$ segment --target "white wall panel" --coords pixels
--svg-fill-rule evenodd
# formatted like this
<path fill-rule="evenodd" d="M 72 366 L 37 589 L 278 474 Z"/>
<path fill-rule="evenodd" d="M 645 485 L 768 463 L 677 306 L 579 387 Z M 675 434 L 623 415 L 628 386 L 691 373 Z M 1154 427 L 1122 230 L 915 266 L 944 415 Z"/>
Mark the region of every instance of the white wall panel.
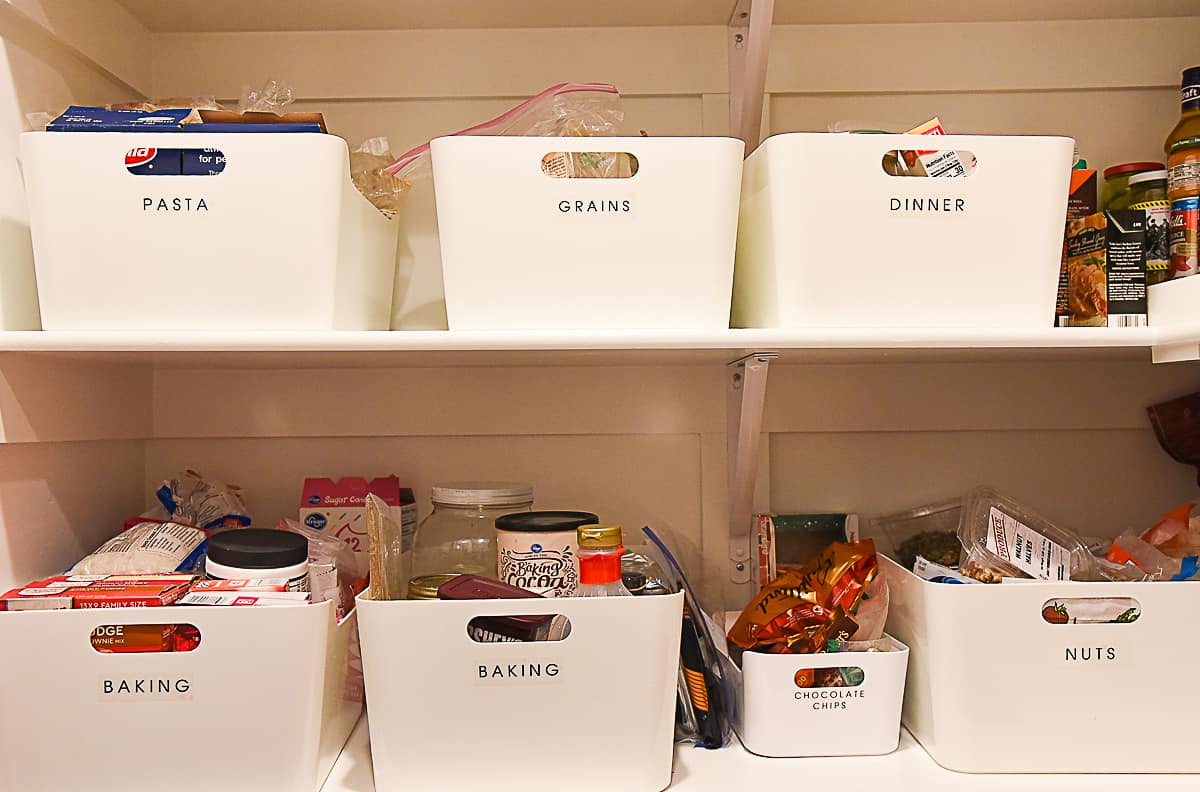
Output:
<path fill-rule="evenodd" d="M 153 85 L 156 95 L 211 94 L 235 97 L 243 86 L 272 78 L 289 80 L 302 98 L 502 97 L 531 95 L 559 81 L 611 81 L 628 94 L 699 94 L 725 91 L 727 85 L 725 35 L 724 25 L 666 28 L 640 27 L 606 28 L 232 33 L 154 33 Z"/>
<path fill-rule="evenodd" d="M 771 507 L 774 512 L 855 511 L 868 515 L 912 508 L 955 497 L 980 484 L 990 484 L 1063 525 L 1091 536 L 1112 536 L 1127 528 L 1147 529 L 1159 515 L 1197 496 L 1196 471 L 1172 461 L 1159 447 L 1151 430 L 799 433 L 771 434 Z"/>
<path fill-rule="evenodd" d="M 149 436 L 152 430 L 153 383 L 149 366 L 117 365 L 83 360 L 7 353 L 0 356 L 0 443 L 23 443 L 109 439 L 141 439 Z"/>
<path fill-rule="evenodd" d="M 125 519 L 140 512 L 148 503 L 149 493 L 145 486 L 142 443 L 135 441 L 14 444 L 0 446 L 0 592 L 42 576 L 58 574 L 122 529 Z"/>
<path fill-rule="evenodd" d="M 1149 425 L 1145 410 L 1148 405 L 1200 390 L 1200 364 L 1153 365 L 1147 362 L 1040 362 L 883 364 L 832 366 L 806 366 L 772 365 L 767 396 L 765 432 L 898 431 L 996 429 L 1146 429 Z"/>
<path fill-rule="evenodd" d="M 720 367 L 654 367 L 587 367 L 252 371 L 236 373 L 233 387 L 221 389 L 220 398 L 213 398 L 213 385 L 228 377 L 227 373 L 199 370 L 166 370 L 156 373 L 155 437 L 325 436 L 560 434 L 665 434 L 722 431 L 724 426 L 723 372 Z"/>

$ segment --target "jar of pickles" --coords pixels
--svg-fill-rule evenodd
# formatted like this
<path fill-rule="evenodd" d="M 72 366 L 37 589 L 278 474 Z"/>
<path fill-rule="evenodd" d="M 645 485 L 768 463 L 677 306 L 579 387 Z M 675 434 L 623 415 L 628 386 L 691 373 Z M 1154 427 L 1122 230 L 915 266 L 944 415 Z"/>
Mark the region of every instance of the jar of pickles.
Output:
<path fill-rule="evenodd" d="M 1129 178 L 1129 209 L 1143 211 L 1145 218 L 1143 250 L 1146 264 L 1146 279 L 1148 286 L 1171 279 L 1173 272 L 1170 262 L 1169 241 L 1169 208 L 1166 170 L 1156 170 L 1136 174 Z"/>
<path fill-rule="evenodd" d="M 434 581 L 429 576 L 471 573 L 495 578 L 497 566 L 495 526 L 496 517 L 511 513 L 531 511 L 533 501 L 532 485 L 512 482 L 467 481 L 434 484 L 431 494 L 433 510 L 418 526 L 414 539 L 410 588 L 419 589 Z"/>
<path fill-rule="evenodd" d="M 1100 209 L 1128 209 L 1131 203 L 1129 182 L 1132 176 L 1145 172 L 1162 170 L 1165 166 L 1159 162 L 1133 162 L 1114 165 L 1104 170 L 1104 176 L 1105 182 L 1101 192 L 1100 201 Z"/>

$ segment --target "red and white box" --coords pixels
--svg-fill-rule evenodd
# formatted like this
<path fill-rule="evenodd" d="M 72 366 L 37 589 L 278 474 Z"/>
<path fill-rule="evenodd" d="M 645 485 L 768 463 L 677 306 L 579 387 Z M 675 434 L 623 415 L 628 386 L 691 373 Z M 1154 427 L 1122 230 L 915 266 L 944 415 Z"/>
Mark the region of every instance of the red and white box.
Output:
<path fill-rule="evenodd" d="M 401 488 L 398 476 L 392 475 L 368 480 L 362 477 L 346 477 L 336 480 L 325 478 L 305 478 L 300 509 L 300 520 L 306 527 L 340 538 L 359 553 L 366 553 L 368 548 L 365 507 L 365 499 L 368 494 L 374 494 L 389 505 L 392 517 L 401 528 L 404 552 L 410 550 L 417 523 L 416 503 L 412 488 Z"/>
<path fill-rule="evenodd" d="M 33 582 L 0 595 L 0 611 L 56 610 L 131 607 L 153 607 L 170 605 L 187 593 L 196 576 L 185 574 L 165 574 L 161 575 L 91 575 L 57 576 Z"/>

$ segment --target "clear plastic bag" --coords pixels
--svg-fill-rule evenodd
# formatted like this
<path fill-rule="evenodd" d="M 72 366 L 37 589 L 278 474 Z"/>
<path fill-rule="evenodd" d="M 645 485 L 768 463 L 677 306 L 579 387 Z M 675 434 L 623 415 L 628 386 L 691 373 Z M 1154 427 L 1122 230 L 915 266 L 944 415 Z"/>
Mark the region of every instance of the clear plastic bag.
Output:
<path fill-rule="evenodd" d="M 337 538 L 309 528 L 296 520 L 284 519 L 277 524 L 276 529 L 290 531 L 304 536 L 308 541 L 308 555 L 311 601 L 318 603 L 333 599 L 336 603 L 337 617 L 339 621 L 354 608 L 354 599 L 364 574 L 358 557 L 349 545 Z"/>
<path fill-rule="evenodd" d="M 350 152 L 350 167 L 352 181 L 360 192 L 377 208 L 388 217 L 393 217 L 399 209 L 400 200 L 412 184 L 408 181 L 390 173 L 386 169 L 396 159 L 391 151 L 386 137 L 375 137 L 365 141 Z"/>
<path fill-rule="evenodd" d="M 617 135 L 624 120 L 616 87 L 606 83 L 562 83 L 551 87 L 517 105 L 495 118 L 453 133 L 457 135 L 570 137 Z M 424 143 L 401 155 L 384 170 L 390 174 L 410 183 L 430 175 L 429 143 Z M 543 162 L 543 169 L 553 176 L 578 173 L 582 177 L 611 174 L 623 166 L 615 157 L 597 161 L 575 154 L 570 159 L 569 168 L 564 164 L 560 175 L 559 164 Z M 630 168 L 627 160 L 624 167 Z"/>
<path fill-rule="evenodd" d="M 710 749 L 720 748 L 732 739 L 732 712 L 735 690 L 735 676 L 740 679 L 740 672 L 728 656 L 722 627 L 723 613 L 706 611 L 702 600 L 707 593 L 697 589 L 706 581 L 719 579 L 708 574 L 698 548 L 661 527 L 656 528 L 644 527 L 643 532 L 651 544 L 647 552 L 664 572 L 672 589 L 684 591 L 685 600 L 677 702 L 675 740 Z"/>
<path fill-rule="evenodd" d="M 201 474 L 191 470 L 186 470 L 163 482 L 154 493 L 160 504 L 143 515 L 155 519 L 168 520 L 207 529 L 217 529 L 229 527 L 244 527 L 251 524 L 251 517 L 243 501 L 239 487 L 218 481 L 207 479 Z"/>
<path fill-rule="evenodd" d="M 285 108 L 294 101 L 292 87 L 284 81 L 268 80 L 259 88 L 243 86 L 238 106 L 238 112 L 243 114 L 249 112 L 266 112 L 281 116 L 286 112 Z"/>

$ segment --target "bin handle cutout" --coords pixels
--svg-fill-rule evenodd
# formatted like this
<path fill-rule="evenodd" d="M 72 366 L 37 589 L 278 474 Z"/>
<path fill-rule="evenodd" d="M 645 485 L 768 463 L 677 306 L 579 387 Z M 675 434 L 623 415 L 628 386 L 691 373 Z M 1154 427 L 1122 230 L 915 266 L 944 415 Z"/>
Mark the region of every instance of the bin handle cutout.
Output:
<path fill-rule="evenodd" d="M 545 154 L 541 160 L 541 170 L 548 177 L 557 179 L 594 178 L 621 179 L 633 177 L 638 172 L 639 162 L 634 154 L 627 152 L 602 152 L 553 152 Z"/>
<path fill-rule="evenodd" d="M 1141 613 L 1140 603 L 1136 599 L 1129 597 L 1066 597 L 1047 600 L 1042 606 L 1041 617 L 1047 623 L 1055 625 L 1078 624 L 1129 624 L 1137 621 Z"/>
<path fill-rule="evenodd" d="M 798 670 L 794 676 L 794 681 L 797 687 L 803 689 L 812 689 L 850 687 L 856 687 L 862 685 L 865 680 L 865 673 L 861 667 L 847 667 L 811 668 Z"/>
<path fill-rule="evenodd" d="M 226 156 L 220 150 L 203 148 L 176 148 L 134 147 L 127 151 L 124 158 L 125 168 L 130 174 L 138 176 L 212 176 L 223 172 L 226 166 Z"/>
<path fill-rule="evenodd" d="M 881 157 L 881 166 L 885 174 L 894 177 L 947 178 L 972 176 L 977 168 L 977 159 L 973 152 L 964 150 L 944 149 L 934 149 L 924 150 L 907 149 L 886 151 Z"/>
<path fill-rule="evenodd" d="M 90 632 L 89 641 L 94 651 L 101 654 L 132 654 L 192 652 L 201 644 L 201 633 L 194 625 L 185 623 L 169 624 L 107 624 L 96 627 Z"/>
<path fill-rule="evenodd" d="M 569 619 L 561 614 L 546 614 L 544 615 L 514 615 L 476 616 L 469 621 L 466 628 L 468 638 L 477 643 L 554 642 L 565 640 L 571 634 L 571 624 Z"/>

